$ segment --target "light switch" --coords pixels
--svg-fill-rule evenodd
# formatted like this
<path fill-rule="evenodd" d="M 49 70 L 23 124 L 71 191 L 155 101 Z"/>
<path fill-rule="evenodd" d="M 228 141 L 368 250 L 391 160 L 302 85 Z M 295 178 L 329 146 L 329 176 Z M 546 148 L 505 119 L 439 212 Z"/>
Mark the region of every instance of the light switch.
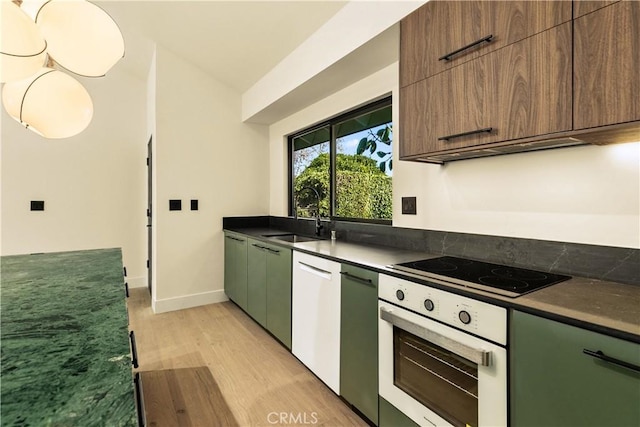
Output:
<path fill-rule="evenodd" d="M 169 210 L 172 211 L 180 211 L 182 208 L 181 204 L 181 200 L 177 199 L 172 199 L 170 200 L 169 201 Z"/>
<path fill-rule="evenodd" d="M 31 201 L 30 204 L 30 210 L 33 211 L 44 211 L 44 201 Z"/>

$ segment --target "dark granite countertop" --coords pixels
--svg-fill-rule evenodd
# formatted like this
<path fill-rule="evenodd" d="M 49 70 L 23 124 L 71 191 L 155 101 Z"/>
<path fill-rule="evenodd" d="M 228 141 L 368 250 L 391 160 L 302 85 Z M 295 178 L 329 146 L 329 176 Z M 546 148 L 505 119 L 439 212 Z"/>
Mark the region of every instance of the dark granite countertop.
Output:
<path fill-rule="evenodd" d="M 640 286 L 629 285 L 601 280 L 578 277 L 515 298 L 511 298 L 468 287 L 453 279 L 432 274 L 429 279 L 389 268 L 388 265 L 420 259 L 436 257 L 441 255 L 382 246 L 375 246 L 339 241 L 323 240 L 295 243 L 288 243 L 262 236 L 265 234 L 286 233 L 290 231 L 281 229 L 258 227 L 235 227 L 225 229 L 273 244 L 277 244 L 304 252 L 338 261 L 369 268 L 379 272 L 419 282 L 494 304 L 535 314 L 623 339 L 640 343 Z"/>
<path fill-rule="evenodd" d="M 1 354 L 1 424 L 5 426 L 137 426 L 132 376 L 121 253 L 120 249 L 94 250 L 1 257 L 1 330 L 0 334 Z"/>

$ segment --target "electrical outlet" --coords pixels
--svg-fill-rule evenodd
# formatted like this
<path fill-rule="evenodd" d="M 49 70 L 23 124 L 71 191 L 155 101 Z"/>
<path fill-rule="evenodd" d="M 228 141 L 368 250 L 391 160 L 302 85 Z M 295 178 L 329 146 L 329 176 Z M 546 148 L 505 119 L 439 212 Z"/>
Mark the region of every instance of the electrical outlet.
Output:
<path fill-rule="evenodd" d="M 409 214 L 416 215 L 416 197 L 402 197 L 402 214 Z"/>

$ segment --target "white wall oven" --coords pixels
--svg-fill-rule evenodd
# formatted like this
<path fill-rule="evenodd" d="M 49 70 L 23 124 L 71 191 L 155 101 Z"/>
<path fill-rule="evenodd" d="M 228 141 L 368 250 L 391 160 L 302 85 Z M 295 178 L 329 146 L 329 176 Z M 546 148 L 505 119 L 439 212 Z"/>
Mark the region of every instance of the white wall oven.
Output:
<path fill-rule="evenodd" d="M 418 424 L 424 426 L 507 426 L 507 392 L 506 309 L 427 286 L 381 274 L 379 284 L 379 394 Z"/>

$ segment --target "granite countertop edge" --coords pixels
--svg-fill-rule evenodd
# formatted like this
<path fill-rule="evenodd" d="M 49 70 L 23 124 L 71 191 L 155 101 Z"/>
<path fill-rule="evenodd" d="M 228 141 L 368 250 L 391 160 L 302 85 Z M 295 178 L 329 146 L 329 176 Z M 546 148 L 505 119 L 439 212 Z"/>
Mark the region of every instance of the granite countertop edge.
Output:
<path fill-rule="evenodd" d="M 640 287 L 632 285 L 574 276 L 569 280 L 514 298 L 499 295 L 468 287 L 458 283 L 453 279 L 435 276 L 427 278 L 389 268 L 390 264 L 442 256 L 438 254 L 406 250 L 385 246 L 375 246 L 349 242 L 322 239 L 305 242 L 291 243 L 263 236 L 267 234 L 292 233 L 288 230 L 275 228 L 255 227 L 237 228 L 224 228 L 225 231 L 241 234 L 263 242 L 284 247 L 339 262 L 371 269 L 377 272 L 420 283 L 496 305 L 525 312 L 629 341 L 640 343 Z"/>

